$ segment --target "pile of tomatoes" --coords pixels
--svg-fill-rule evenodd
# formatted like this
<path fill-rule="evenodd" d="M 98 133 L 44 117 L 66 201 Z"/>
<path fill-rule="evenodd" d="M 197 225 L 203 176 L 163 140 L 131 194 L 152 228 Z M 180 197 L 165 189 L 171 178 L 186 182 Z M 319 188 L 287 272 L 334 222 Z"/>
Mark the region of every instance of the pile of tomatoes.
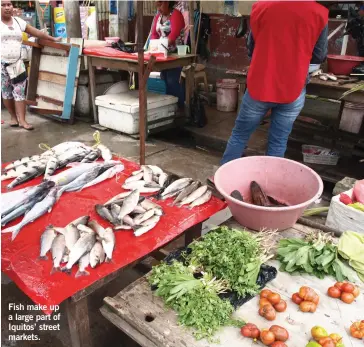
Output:
<path fill-rule="evenodd" d="M 346 282 L 338 282 L 333 286 L 329 288 L 328 289 L 328 296 L 332 297 L 333 298 L 340 298 L 343 302 L 347 304 L 351 304 L 355 299 L 355 298 L 359 296 L 360 292 L 358 287 L 350 283 Z"/>
<path fill-rule="evenodd" d="M 272 325 L 269 329 L 263 329 L 261 332 L 256 325 L 251 323 L 248 323 L 241 328 L 241 334 L 245 337 L 252 338 L 256 340 L 260 340 L 264 345 L 272 347 L 288 347 L 285 343 L 288 339 L 289 335 L 288 331 L 284 328 L 280 326 L 276 325 Z"/>
<path fill-rule="evenodd" d="M 335 333 L 333 333 L 329 335 L 326 330 L 322 327 L 318 326 L 316 326 L 311 329 L 311 334 L 314 341 L 310 341 L 306 346 L 307 347 L 344 347 L 341 336 Z"/>
<path fill-rule="evenodd" d="M 297 304 L 302 312 L 309 312 L 314 313 L 316 310 L 317 306 L 319 302 L 319 297 L 317 293 L 311 288 L 304 286 L 300 288 L 299 292 L 293 294 L 292 297 L 292 301 Z"/>
<path fill-rule="evenodd" d="M 362 321 L 358 321 L 352 324 L 350 328 L 350 332 L 352 337 L 360 339 L 364 339 L 364 320 L 360 320 Z"/>
<path fill-rule="evenodd" d="M 259 315 L 270 321 L 274 320 L 276 317 L 276 312 L 283 312 L 285 311 L 287 307 L 287 303 L 283 300 L 279 294 L 267 289 L 263 289 L 260 294 L 259 309 Z"/>

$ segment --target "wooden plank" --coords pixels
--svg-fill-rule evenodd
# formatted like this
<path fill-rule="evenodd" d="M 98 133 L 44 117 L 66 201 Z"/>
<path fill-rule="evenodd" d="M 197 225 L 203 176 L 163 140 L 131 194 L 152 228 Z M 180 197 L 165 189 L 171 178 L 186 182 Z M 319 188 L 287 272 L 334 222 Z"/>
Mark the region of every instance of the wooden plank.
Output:
<path fill-rule="evenodd" d="M 56 110 L 62 112 L 63 110 L 63 102 L 62 105 L 59 105 L 60 101 L 57 101 L 57 104 L 53 102 L 47 101 L 44 100 L 44 97 L 37 97 L 36 99 L 37 105 L 39 108 Z"/>
<path fill-rule="evenodd" d="M 39 71 L 51 72 L 52 73 L 56 71 L 58 74 L 62 75 L 67 76 L 68 58 L 68 57 L 53 56 L 47 55 L 42 55 L 40 61 Z M 77 77 L 79 74 L 79 67 L 77 71 Z"/>
<path fill-rule="evenodd" d="M 25 103 L 28 105 L 37 106 L 38 102 L 37 104 L 37 101 L 29 100 L 25 100 Z"/>
<path fill-rule="evenodd" d="M 89 314 L 88 307 L 87 298 L 84 299 L 76 303 L 70 301 L 72 300 L 67 300 L 66 310 L 68 321 L 69 326 L 71 343 L 72 347 L 92 347 L 92 342 L 89 323 Z"/>
<path fill-rule="evenodd" d="M 63 102 L 46 96 L 38 95 L 37 96 L 37 101 L 41 100 L 54 105 L 61 106 L 63 107 Z"/>
<path fill-rule="evenodd" d="M 38 82 L 37 95 L 41 95 L 50 98 L 54 100 L 62 101 L 63 102 L 65 98 L 65 86 L 63 85 L 52 83 L 53 82 L 39 80 Z"/>
<path fill-rule="evenodd" d="M 54 83 L 62 85 L 66 85 L 66 76 L 61 75 L 56 73 L 47 72 L 43 71 L 39 71 L 39 80 L 43 81 L 47 81 L 53 83 Z"/>
<path fill-rule="evenodd" d="M 27 94 L 27 100 L 34 101 L 35 101 L 38 82 L 38 75 L 40 67 L 41 57 L 41 49 L 39 48 L 35 48 L 35 46 L 32 50 L 32 55 L 31 62 L 30 71 L 28 79 Z"/>
<path fill-rule="evenodd" d="M 38 41 L 40 45 L 54 48 L 59 50 L 63 50 L 69 52 L 71 48 L 71 46 L 70 45 L 57 42 L 50 41 L 42 39 L 39 39 Z"/>
<path fill-rule="evenodd" d="M 44 47 L 42 46 L 37 43 L 29 41 L 24 41 L 23 39 L 22 44 L 23 45 L 29 46 L 31 47 L 38 48 L 42 49 Z"/>
<path fill-rule="evenodd" d="M 87 54 L 88 62 L 88 67 L 92 66 L 95 67 L 100 66 L 106 68 L 117 70 L 123 70 L 127 71 L 138 72 L 138 70 L 137 61 L 131 61 L 116 59 L 112 59 L 103 57 L 89 56 Z"/>
<path fill-rule="evenodd" d="M 96 95 L 96 89 L 95 72 L 95 68 L 93 64 L 93 59 L 95 58 L 87 57 L 87 62 L 89 73 L 89 84 L 88 86 L 91 103 L 91 107 L 90 109 L 93 115 L 94 123 L 98 125 L 98 118 L 97 109 L 95 101 Z"/>
<path fill-rule="evenodd" d="M 57 115 L 61 116 L 62 115 L 62 111 L 50 109 L 44 109 L 34 106 L 30 106 L 33 111 L 41 114 L 50 115 Z"/>

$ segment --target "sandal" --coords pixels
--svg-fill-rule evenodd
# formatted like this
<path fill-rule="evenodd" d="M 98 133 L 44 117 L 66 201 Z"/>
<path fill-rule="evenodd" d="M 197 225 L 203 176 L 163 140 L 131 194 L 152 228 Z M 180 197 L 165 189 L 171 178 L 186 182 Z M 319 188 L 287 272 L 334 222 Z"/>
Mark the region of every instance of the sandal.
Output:
<path fill-rule="evenodd" d="M 30 131 L 34 130 L 34 127 L 30 125 L 26 127 L 19 124 L 19 127 L 23 128 L 25 130 Z"/>
<path fill-rule="evenodd" d="M 12 123 L 14 124 L 10 123 L 10 127 L 19 127 L 19 123 Z"/>

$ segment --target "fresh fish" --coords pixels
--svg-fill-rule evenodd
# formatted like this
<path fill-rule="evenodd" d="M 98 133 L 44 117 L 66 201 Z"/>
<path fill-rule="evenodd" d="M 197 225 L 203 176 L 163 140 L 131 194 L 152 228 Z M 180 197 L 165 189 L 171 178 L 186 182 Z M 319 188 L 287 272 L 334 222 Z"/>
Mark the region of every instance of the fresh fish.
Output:
<path fill-rule="evenodd" d="M 26 157 L 25 157 L 21 159 L 15 161 L 8 164 L 4 169 L 6 171 L 13 169 L 16 167 L 24 164 L 31 161 L 37 161 L 42 157 L 39 155 L 32 155 L 34 156 Z"/>
<path fill-rule="evenodd" d="M 1 180 L 6 180 L 12 178 L 16 178 L 28 171 L 32 168 L 34 167 L 38 167 L 46 164 L 46 159 L 43 160 L 31 161 L 18 166 L 13 169 L 9 170 L 6 172 L 1 176 Z"/>
<path fill-rule="evenodd" d="M 146 209 L 145 209 L 139 205 L 138 204 L 132 212 L 133 213 L 141 214 L 146 212 Z"/>
<path fill-rule="evenodd" d="M 211 190 L 207 190 L 203 195 L 191 203 L 190 207 L 192 210 L 192 208 L 203 204 L 208 202 L 211 198 L 212 196 L 212 192 Z"/>
<path fill-rule="evenodd" d="M 141 172 L 135 175 L 133 175 L 127 178 L 124 183 L 127 184 L 131 182 L 133 182 L 137 181 L 142 180 L 142 179 L 144 175 L 144 174 L 145 173 Z"/>
<path fill-rule="evenodd" d="M 102 237 L 105 231 L 105 227 L 104 229 L 96 220 L 93 220 L 88 223 L 88 226 L 95 232 L 96 232 L 98 236 Z"/>
<path fill-rule="evenodd" d="M 26 225 L 32 222 L 46 213 L 51 211 L 52 207 L 56 202 L 57 188 L 52 188 L 45 198 L 41 201 L 35 204 L 31 210 L 26 214 L 21 222 L 11 227 L 2 230 L 2 233 L 12 232 L 12 239 L 13 241 L 21 229 Z"/>
<path fill-rule="evenodd" d="M 111 150 L 104 145 L 102 144 L 100 144 L 96 147 L 101 151 L 101 155 L 105 162 L 112 160 L 112 154 Z"/>
<path fill-rule="evenodd" d="M 160 216 L 164 214 L 162 207 L 148 199 L 144 199 L 140 204 L 145 210 L 154 209 L 155 213 L 155 214 Z"/>
<path fill-rule="evenodd" d="M 127 183 L 124 183 L 122 186 L 123 189 L 128 190 L 133 190 L 138 189 L 144 187 L 144 185 L 147 183 L 143 180 L 138 180 L 140 181 L 135 181 Z"/>
<path fill-rule="evenodd" d="M 184 188 L 180 188 L 182 189 L 177 189 L 165 195 L 160 197 L 159 199 L 163 200 L 167 200 L 166 199 L 174 197 L 181 193 Z"/>
<path fill-rule="evenodd" d="M 182 178 L 175 181 L 166 188 L 161 195 L 163 196 L 167 195 L 167 194 L 177 190 L 182 189 L 189 185 L 192 180 L 191 178 Z"/>
<path fill-rule="evenodd" d="M 157 166 L 153 165 L 147 165 L 152 171 L 154 175 L 159 176 L 164 173 L 162 169 Z"/>
<path fill-rule="evenodd" d="M 113 202 L 103 205 L 108 208 L 112 205 L 110 204 L 116 204 L 120 206 L 122 206 L 123 202 L 124 202 L 125 198 L 120 198 L 122 199 L 114 200 Z M 140 204 L 145 198 L 144 196 L 140 196 L 139 199 L 138 204 Z M 130 194 L 132 192 L 128 192 L 130 196 Z M 141 190 L 139 189 L 138 189 L 139 191 Z"/>
<path fill-rule="evenodd" d="M 155 188 L 162 189 L 162 186 L 161 186 L 157 183 L 153 181 L 149 183 L 146 183 L 144 187 L 147 188 Z"/>
<path fill-rule="evenodd" d="M 103 263 L 105 259 L 106 255 L 102 245 L 100 242 L 96 242 L 92 248 L 90 252 L 90 266 L 93 268 L 97 267 L 95 266 L 97 265 Z"/>
<path fill-rule="evenodd" d="M 72 224 L 77 227 L 77 226 L 81 224 L 86 225 L 88 223 L 90 216 L 82 216 L 80 217 L 79 217 L 70 223 L 68 224 Z"/>
<path fill-rule="evenodd" d="M 53 147 L 52 146 L 52 151 L 56 153 L 57 155 L 68 151 L 72 149 L 79 148 L 83 148 L 81 149 L 90 151 L 91 149 L 90 147 L 85 145 L 84 143 L 75 141 L 68 141 L 59 144 Z"/>
<path fill-rule="evenodd" d="M 74 224 L 71 223 L 66 226 L 64 234 L 65 235 L 66 247 L 70 252 L 77 241 L 80 237 L 80 233 L 78 229 Z"/>
<path fill-rule="evenodd" d="M 140 188 L 136 188 L 138 189 L 140 193 L 153 193 L 158 192 L 163 188 L 157 187 L 153 188 L 147 187 L 138 187 Z"/>
<path fill-rule="evenodd" d="M 271 205 L 268 198 L 266 194 L 262 189 L 258 183 L 254 181 L 252 181 L 250 185 L 251 194 L 252 198 L 253 204 L 260 206 L 269 206 Z"/>
<path fill-rule="evenodd" d="M 39 176 L 44 173 L 45 169 L 45 164 L 39 164 L 39 166 L 30 167 L 24 172 L 16 178 L 8 185 L 7 184 L 7 189 L 9 190 L 22 183 Z"/>
<path fill-rule="evenodd" d="M 69 255 L 68 250 L 67 251 L 62 258 L 61 263 L 67 263 L 69 259 Z"/>
<path fill-rule="evenodd" d="M 52 247 L 53 242 L 57 235 L 57 233 L 54 229 L 52 225 L 49 225 L 46 229 L 41 236 L 40 256 L 38 257 L 41 259 L 46 260 L 48 259 L 46 255 L 48 252 Z"/>
<path fill-rule="evenodd" d="M 154 228 L 157 224 L 156 222 L 155 224 L 151 224 L 147 226 L 135 227 L 134 231 L 134 235 L 137 237 L 142 235 Z"/>
<path fill-rule="evenodd" d="M 135 225 L 134 222 L 133 218 L 132 218 L 128 215 L 127 215 L 123 218 L 123 222 L 127 224 L 129 226 L 133 226 Z"/>
<path fill-rule="evenodd" d="M 29 191 L 30 187 L 25 187 L 27 188 L 24 188 L 13 191 L 2 193 L 1 194 L 1 211 L 2 211 L 4 207 L 8 207 L 10 204 L 14 204 L 15 202 L 24 198 L 25 194 Z M 3 212 L 1 212 L 1 215 L 3 215 Z"/>
<path fill-rule="evenodd" d="M 77 278 L 81 276 L 87 276 L 90 274 L 86 269 L 90 264 L 90 253 L 85 253 L 80 259 L 78 265 L 78 270 L 75 276 L 75 278 Z"/>
<path fill-rule="evenodd" d="M 154 215 L 154 211 L 155 210 L 151 209 L 140 215 L 139 215 L 135 218 L 134 219 L 134 223 L 135 225 L 139 225 L 144 221 L 150 218 Z"/>
<path fill-rule="evenodd" d="M 111 228 L 107 228 L 105 231 L 105 232 L 102 239 L 102 245 L 104 250 L 106 254 L 106 257 L 105 262 L 110 262 L 112 258 L 113 251 L 115 246 L 115 235 L 112 229 Z"/>
<path fill-rule="evenodd" d="M 109 179 L 113 177 L 118 173 L 122 172 L 124 169 L 124 165 L 122 164 L 118 164 L 120 165 L 115 165 L 115 166 L 108 169 L 93 180 L 82 187 L 79 191 L 81 191 L 86 188 L 97 184 L 107 179 Z"/>
<path fill-rule="evenodd" d="M 95 210 L 99 216 L 103 218 L 104 220 L 108 221 L 113 224 L 115 223 L 115 221 L 112 215 L 108 209 L 105 206 L 98 204 L 96 205 L 95 206 Z"/>
<path fill-rule="evenodd" d="M 202 186 L 193 192 L 188 196 L 184 199 L 182 201 L 179 205 L 180 206 L 186 205 L 191 203 L 199 198 L 204 194 L 205 194 L 208 189 L 208 186 L 204 185 L 205 186 Z"/>
<path fill-rule="evenodd" d="M 177 203 L 178 202 L 183 201 L 183 199 L 184 199 L 196 190 L 200 186 L 200 182 L 198 181 L 194 181 L 196 182 L 193 182 L 188 186 L 181 191 L 176 198 L 173 203 L 173 205 Z"/>
<path fill-rule="evenodd" d="M 83 163 L 81 164 L 70 168 L 64 171 L 63 171 L 56 175 L 50 177 L 49 180 L 52 181 L 59 186 L 65 186 L 67 185 L 81 175 L 89 170 L 93 167 L 100 165 L 101 164 L 95 163 Z"/>
<path fill-rule="evenodd" d="M 153 182 L 153 172 L 151 168 L 147 166 L 143 165 L 145 166 L 142 166 L 143 172 L 143 179 L 146 183 L 150 183 Z"/>
<path fill-rule="evenodd" d="M 117 195 L 112 198 L 105 203 L 104 202 L 105 207 L 106 205 L 110 205 L 112 203 L 117 200 L 123 199 L 132 193 L 129 190 L 128 192 L 124 192 Z"/>
<path fill-rule="evenodd" d="M 158 184 L 163 187 L 168 177 L 168 175 L 167 174 L 163 172 L 164 173 L 161 173 L 158 179 Z"/>
<path fill-rule="evenodd" d="M 132 226 L 124 224 L 119 224 L 113 228 L 115 229 L 113 230 L 131 230 L 132 228 Z"/>
<path fill-rule="evenodd" d="M 141 174 L 139 173 L 143 173 L 143 170 L 141 169 L 139 170 L 137 170 L 133 172 L 132 173 L 133 177 L 135 175 Z"/>
<path fill-rule="evenodd" d="M 159 221 L 161 217 L 156 215 L 153 215 L 152 217 L 144 221 L 139 224 L 141 226 L 148 226 L 152 224 L 157 224 Z"/>
<path fill-rule="evenodd" d="M 90 252 L 96 241 L 96 233 L 94 232 L 84 232 L 80 238 L 78 240 L 72 249 L 69 254 L 69 259 L 67 265 L 61 270 L 70 273 L 73 265 L 86 253 Z M 80 225 L 77 227 L 80 228 L 84 226 Z"/>
<path fill-rule="evenodd" d="M 118 218 L 119 222 L 121 222 L 125 216 L 132 212 L 135 208 L 137 205 L 139 201 L 139 197 L 140 195 L 138 190 L 134 190 L 130 195 L 126 197 L 120 211 Z"/>
<path fill-rule="evenodd" d="M 58 155 L 59 167 L 59 168 L 63 168 L 64 167 L 70 163 L 74 162 L 78 162 L 82 161 L 85 157 L 90 151 L 90 150 L 80 147 L 76 147 L 68 150 Z"/>
<path fill-rule="evenodd" d="M 112 216 L 115 222 L 117 220 L 120 212 L 121 208 L 119 205 L 115 204 L 111 204 L 111 206 L 110 211 Z"/>
<path fill-rule="evenodd" d="M 176 175 L 173 174 L 169 175 L 168 174 L 167 178 L 164 183 L 163 188 L 166 188 L 174 182 L 178 180 L 180 178 Z"/>
<path fill-rule="evenodd" d="M 239 191 L 237 190 L 235 190 L 231 192 L 230 196 L 233 197 L 233 198 L 243 202 L 244 201 L 243 197 Z"/>
<path fill-rule="evenodd" d="M 44 176 L 45 181 L 46 180 L 49 179 L 49 178 L 56 170 L 58 166 L 58 160 L 56 156 L 52 156 L 54 157 L 50 157 L 46 165 Z"/>
<path fill-rule="evenodd" d="M 101 155 L 101 150 L 99 149 L 95 149 L 97 150 L 93 150 L 87 154 L 84 158 L 85 159 L 82 159 L 81 163 L 88 163 L 93 162 L 98 159 Z"/>
<path fill-rule="evenodd" d="M 51 273 L 52 274 L 57 271 L 60 271 L 60 265 L 65 254 L 66 248 L 65 240 L 65 236 L 61 234 L 58 234 L 55 238 L 52 244 L 51 248 L 53 263 L 53 267 Z"/>

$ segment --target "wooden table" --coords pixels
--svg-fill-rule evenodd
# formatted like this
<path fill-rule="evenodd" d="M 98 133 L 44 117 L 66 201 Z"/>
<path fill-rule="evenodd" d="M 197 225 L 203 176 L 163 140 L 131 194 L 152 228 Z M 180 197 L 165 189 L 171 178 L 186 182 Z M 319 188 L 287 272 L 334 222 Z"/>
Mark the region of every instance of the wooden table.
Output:
<path fill-rule="evenodd" d="M 114 58 L 108 57 L 103 57 L 86 54 L 89 73 L 89 87 L 90 97 L 92 102 L 91 106 L 95 124 L 98 124 L 98 116 L 95 102 L 96 94 L 95 71 L 95 67 L 100 67 L 117 70 L 122 70 L 140 73 L 138 65 L 138 60 Z M 149 78 L 150 72 L 160 72 L 164 70 L 187 66 L 192 64 L 195 55 L 189 54 L 185 56 L 171 55 L 177 59 L 168 61 L 155 61 L 150 67 L 145 69 L 144 77 L 145 81 Z M 148 61 L 145 61 L 145 66 L 148 66 Z M 186 104 L 189 104 L 189 100 L 186 100 Z"/>
<path fill-rule="evenodd" d="M 356 347 L 362 346 L 362 341 L 350 338 L 348 334 L 348 328 L 352 321 L 363 319 L 361 310 L 364 300 L 363 294 L 357 300 L 357 305 L 348 305 L 337 302 L 325 295 L 328 287 L 335 281 L 329 277 L 322 280 L 306 275 L 293 277 L 285 273 L 279 272 L 276 279 L 268 284 L 268 287 L 277 292 L 287 301 L 288 305 L 287 311 L 278 314 L 275 322 L 269 322 L 258 315 L 258 297 L 254 298 L 236 311 L 235 316 L 239 318 L 256 324 L 261 328 L 269 328 L 273 323 L 286 327 L 290 334 L 288 345 L 292 347 L 304 347 L 309 340 L 311 327 L 315 325 L 322 325 L 331 333 L 335 332 L 343 335 L 345 346 Z M 103 316 L 143 347 L 209 347 L 226 346 L 233 347 L 248 346 L 252 347 L 258 345 L 252 340 L 245 339 L 241 335 L 239 329 L 231 327 L 224 327 L 217 335 L 220 340 L 220 344 L 209 343 L 205 340 L 196 341 L 192 335 L 190 330 L 177 325 L 177 316 L 174 311 L 165 307 L 164 302 L 153 294 L 147 281 L 146 277 L 142 277 L 120 292 L 114 298 L 106 297 L 100 310 Z M 290 296 L 303 285 L 308 285 L 319 292 L 321 298 L 319 307 L 314 315 L 300 312 L 290 300 Z M 282 237 L 302 237 L 306 233 L 314 229 L 297 224 L 280 234 L 275 241 Z M 234 228 L 243 228 L 232 219 L 225 224 Z M 272 265 L 279 266 L 277 262 Z"/>

